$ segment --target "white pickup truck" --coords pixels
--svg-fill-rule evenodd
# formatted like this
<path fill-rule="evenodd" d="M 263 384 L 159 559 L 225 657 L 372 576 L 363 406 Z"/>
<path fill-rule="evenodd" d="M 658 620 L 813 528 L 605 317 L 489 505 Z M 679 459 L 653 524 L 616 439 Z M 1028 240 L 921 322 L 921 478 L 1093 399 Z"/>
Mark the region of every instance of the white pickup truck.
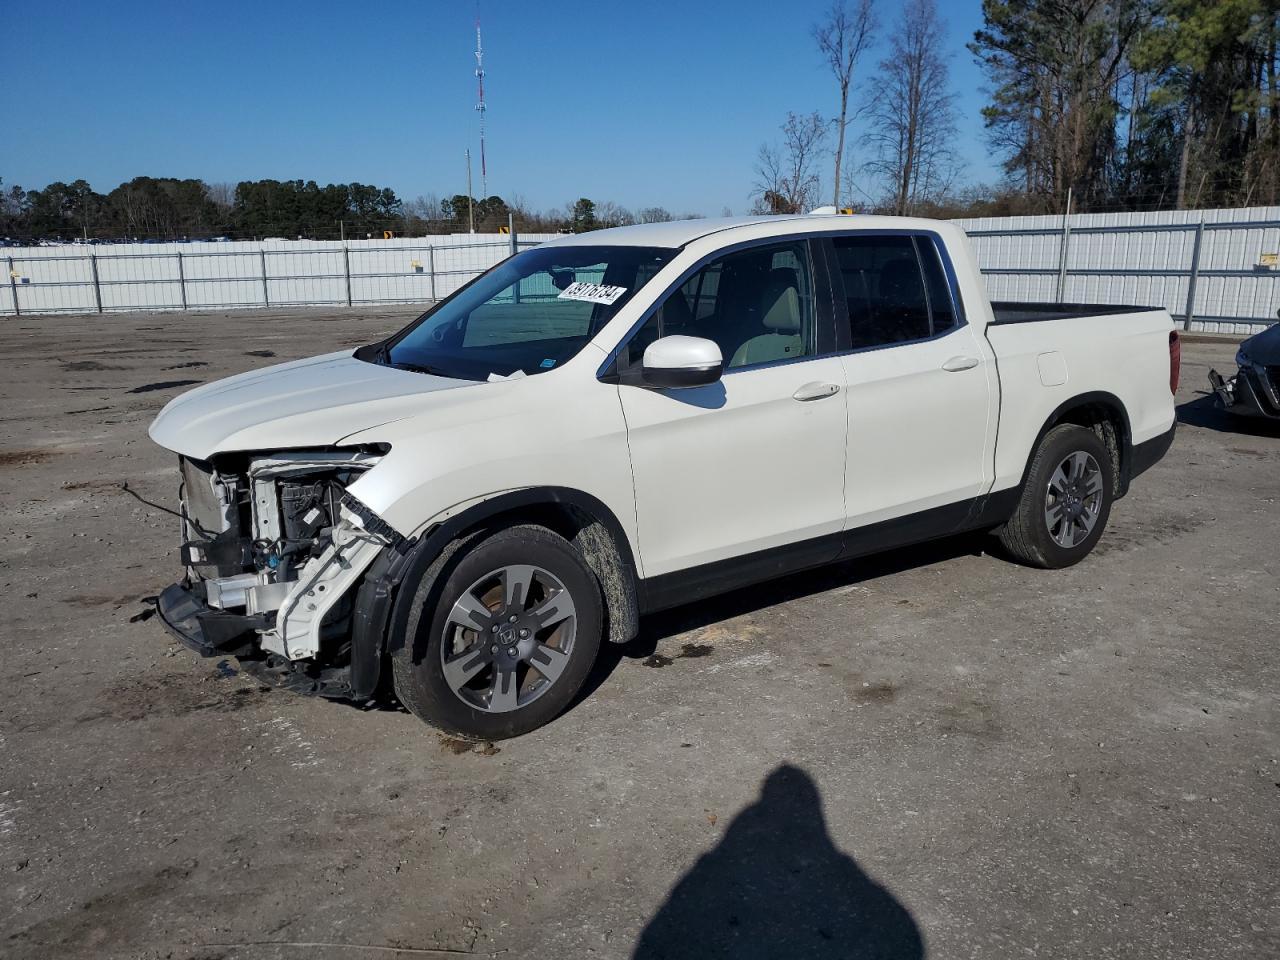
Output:
<path fill-rule="evenodd" d="M 989 303 L 963 232 L 947 223 L 912 219 L 812 215 L 647 224 L 564 237 L 508 258 L 379 343 L 246 373 L 192 390 L 168 403 L 149 429 L 154 441 L 180 455 L 184 579 L 161 594 L 158 612 L 173 635 L 205 655 L 233 655 L 258 675 L 304 693 L 365 700 L 389 689 L 418 717 L 459 737 L 493 739 L 517 735 L 552 720 L 578 693 L 603 641 L 628 642 L 645 613 L 819 565 L 968 530 L 993 530 L 1014 559 L 1045 568 L 1081 561 L 1102 535 L 1112 504 L 1173 442 L 1180 344 L 1164 309 Z"/>

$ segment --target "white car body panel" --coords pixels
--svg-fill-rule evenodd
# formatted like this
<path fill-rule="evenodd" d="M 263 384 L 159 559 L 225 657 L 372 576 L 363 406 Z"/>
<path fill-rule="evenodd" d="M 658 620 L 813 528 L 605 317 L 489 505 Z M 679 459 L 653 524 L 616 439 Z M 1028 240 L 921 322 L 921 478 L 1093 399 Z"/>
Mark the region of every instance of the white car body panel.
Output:
<path fill-rule="evenodd" d="M 413 536 L 473 501 L 528 487 L 563 487 L 587 493 L 610 508 L 636 551 L 634 494 L 625 425 L 616 387 L 596 381 L 595 371 L 604 357 L 590 345 L 560 369 L 534 376 L 477 385 L 474 389 L 441 392 L 418 414 L 347 436 L 346 443 L 388 443 L 391 449 L 378 466 L 352 484 L 349 491 L 405 536 Z"/>
<path fill-rule="evenodd" d="M 812 380 L 840 384 L 842 372 L 839 358 L 831 357 L 726 373 L 718 384 L 689 389 L 653 390 L 618 386 L 629 438 L 640 549 L 647 577 L 841 531 L 843 526 L 846 410 L 842 392 L 819 400 L 799 401 L 793 395 Z"/>
<path fill-rule="evenodd" d="M 426 396 L 434 391 L 482 386 L 471 381 L 447 379 L 376 366 L 354 359 L 349 350 L 254 370 L 195 388 L 170 401 L 152 423 L 148 434 L 162 447 L 201 460 L 222 452 L 335 445 L 350 433 L 416 413 L 427 403 Z"/>
<path fill-rule="evenodd" d="M 859 351 L 841 357 L 847 392 L 849 426 L 847 482 L 848 526 L 853 528 L 976 497 L 988 492 L 992 483 L 992 443 L 999 406 L 999 386 L 990 347 L 971 324 L 934 339 L 910 345 L 910 349 L 885 348 Z M 943 366 L 961 357 L 974 365 L 950 372 Z"/>
<path fill-rule="evenodd" d="M 1130 420 L 1131 440 L 1135 445 L 1165 434 L 1176 420 L 1169 382 L 1168 338 L 1173 322 L 1163 309 L 1146 312 L 1076 317 L 1068 323 L 1022 323 L 991 326 L 986 334 L 999 359 L 1000 386 L 1005 398 L 1000 406 L 999 441 L 995 446 L 995 489 L 1003 489 L 1020 483 L 1033 446 L 1044 423 L 1061 404 L 1089 393 L 1109 393 L 1120 400 Z M 1064 383 L 1045 387 L 1037 358 L 1047 350 L 1059 352 L 1068 374 Z"/>

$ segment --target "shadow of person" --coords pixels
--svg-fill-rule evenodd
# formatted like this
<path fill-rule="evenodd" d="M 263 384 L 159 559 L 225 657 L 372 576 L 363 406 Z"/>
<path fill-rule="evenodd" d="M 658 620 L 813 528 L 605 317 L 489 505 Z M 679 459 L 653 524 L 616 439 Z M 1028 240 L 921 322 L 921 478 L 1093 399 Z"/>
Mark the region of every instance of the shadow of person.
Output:
<path fill-rule="evenodd" d="M 835 847 L 827 833 L 819 792 L 813 780 L 801 769 L 784 764 L 765 779 L 759 800 L 735 817 L 717 847 L 700 858 L 676 886 L 638 938 L 633 960 L 675 960 L 679 958 L 849 958 L 859 960 L 919 960 L 925 955 L 921 932 L 904 906 L 863 872 L 855 861 Z"/>

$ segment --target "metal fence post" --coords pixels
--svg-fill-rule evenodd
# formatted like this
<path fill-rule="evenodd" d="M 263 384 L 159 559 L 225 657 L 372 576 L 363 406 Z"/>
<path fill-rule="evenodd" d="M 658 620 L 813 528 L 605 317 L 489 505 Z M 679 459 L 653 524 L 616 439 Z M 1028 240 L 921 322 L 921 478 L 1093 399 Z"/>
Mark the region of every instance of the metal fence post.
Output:
<path fill-rule="evenodd" d="M 1203 216 L 1197 226 L 1193 249 L 1183 327 L 1184 331 L 1190 331 L 1194 313 L 1195 297 L 1200 266 L 1201 251 L 1205 225 Z"/>
<path fill-rule="evenodd" d="M 518 252 L 518 239 L 514 223 L 514 217 L 512 213 L 508 214 L 508 227 L 510 238 L 510 252 L 511 256 L 515 256 Z M 518 279 L 513 286 L 513 300 L 516 304 L 521 302 L 520 282 Z"/>
<path fill-rule="evenodd" d="M 347 307 L 353 306 L 352 296 L 350 266 L 349 255 L 349 250 L 344 243 L 343 250 L 345 285 Z"/>
<path fill-rule="evenodd" d="M 188 310 L 187 294 L 185 284 L 185 277 L 183 255 L 181 251 L 176 253 L 178 277 L 180 286 L 181 306 L 183 310 Z"/>
<path fill-rule="evenodd" d="M 1062 234 L 1060 244 L 1060 259 L 1059 270 L 1055 300 L 1060 303 L 1064 296 L 1070 238 L 1070 225 L 1069 221 L 1073 189 L 1069 188 L 1067 198 L 1066 210 L 1063 216 L 1062 227 Z"/>
<path fill-rule="evenodd" d="M 269 306 L 269 298 L 268 281 L 266 265 L 266 251 L 260 248 L 261 277 L 263 296 L 263 306 Z"/>
<path fill-rule="evenodd" d="M 18 287 L 16 279 L 16 271 L 14 265 L 14 260 L 12 256 L 8 257 L 9 280 L 13 301 L 14 313 L 15 317 L 21 316 L 18 294 Z"/>
<path fill-rule="evenodd" d="M 99 275 L 96 254 L 90 254 L 90 261 L 94 290 L 96 308 L 96 312 L 101 313 L 103 312 Z"/>
<path fill-rule="evenodd" d="M 433 302 L 437 299 L 436 288 L 436 277 L 435 264 L 434 245 L 428 244 L 428 264 L 430 280 L 430 298 Z"/>

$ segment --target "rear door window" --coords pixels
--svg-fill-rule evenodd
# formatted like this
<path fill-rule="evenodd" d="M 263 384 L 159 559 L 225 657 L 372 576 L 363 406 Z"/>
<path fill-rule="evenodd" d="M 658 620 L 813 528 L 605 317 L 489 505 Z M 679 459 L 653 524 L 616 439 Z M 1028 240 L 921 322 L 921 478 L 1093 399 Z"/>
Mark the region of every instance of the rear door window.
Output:
<path fill-rule="evenodd" d="M 951 288 L 946 276 L 938 248 L 932 238 L 918 235 L 915 240 L 920 259 L 928 293 L 933 336 L 957 326 L 956 309 L 952 299 Z"/>
<path fill-rule="evenodd" d="M 956 320 L 947 282 L 938 255 L 931 242 L 907 235 L 855 235 L 833 238 L 837 267 L 843 287 L 844 310 L 837 297 L 837 323 L 847 317 L 851 349 L 877 347 L 929 338 L 955 326 Z"/>

